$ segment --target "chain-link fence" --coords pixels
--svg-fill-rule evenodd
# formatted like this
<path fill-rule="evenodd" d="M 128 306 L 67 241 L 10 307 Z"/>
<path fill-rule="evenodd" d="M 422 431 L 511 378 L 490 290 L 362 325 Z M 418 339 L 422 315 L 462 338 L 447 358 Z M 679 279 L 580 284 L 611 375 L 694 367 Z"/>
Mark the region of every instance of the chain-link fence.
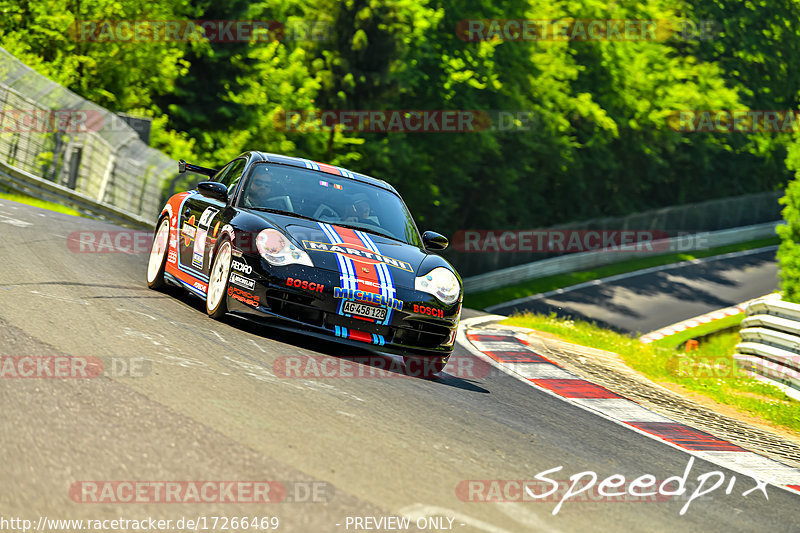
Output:
<path fill-rule="evenodd" d="M 667 207 L 620 217 L 598 218 L 535 230 L 541 233 L 564 233 L 567 240 L 570 233 L 584 235 L 588 232 L 604 233 L 625 231 L 649 233 L 657 238 L 665 238 L 688 234 L 742 227 L 781 220 L 781 207 L 777 201 L 784 192 L 771 191 L 690 204 Z M 508 247 L 504 249 L 504 244 L 515 242 L 510 239 L 503 241 L 503 229 L 486 232 L 486 228 L 476 228 L 481 235 L 470 251 L 459 251 L 458 244 L 448 249 L 445 255 L 454 265 L 463 277 L 467 277 L 534 262 L 561 254 L 540 250 L 524 251 L 519 248 Z M 454 235 L 454 241 L 463 243 L 465 233 L 471 230 L 465 230 Z M 486 238 L 489 232 L 494 240 Z M 577 248 L 572 251 L 587 251 Z"/>
<path fill-rule="evenodd" d="M 155 217 L 160 209 L 162 184 L 176 175 L 177 164 L 164 154 L 144 144 L 133 129 L 115 114 L 84 99 L 34 71 L 0 47 L 0 160 L 15 168 L 64 186 L 117 210 L 149 219 Z"/>

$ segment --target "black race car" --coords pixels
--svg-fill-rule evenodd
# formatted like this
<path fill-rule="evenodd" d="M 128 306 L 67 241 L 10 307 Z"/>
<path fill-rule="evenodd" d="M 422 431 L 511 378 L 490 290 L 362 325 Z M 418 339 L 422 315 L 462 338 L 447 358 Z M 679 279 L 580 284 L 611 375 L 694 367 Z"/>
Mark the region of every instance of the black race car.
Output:
<path fill-rule="evenodd" d="M 168 282 L 183 287 L 205 300 L 209 316 L 220 319 L 226 312 L 275 319 L 284 327 L 360 345 L 371 344 L 375 349 L 404 355 L 406 366 L 426 374 L 442 371 L 453 349 L 461 310 L 462 281 L 451 265 L 433 251 L 445 249 L 449 242 L 442 235 L 429 231 L 420 235 L 413 219 L 397 191 L 384 181 L 338 167 L 294 157 L 252 151 L 240 155 L 219 171 L 179 162 L 179 172 L 191 171 L 209 176 L 210 180 L 199 183 L 197 189 L 171 196 L 158 219 L 147 274 L 148 287 L 159 290 Z"/>

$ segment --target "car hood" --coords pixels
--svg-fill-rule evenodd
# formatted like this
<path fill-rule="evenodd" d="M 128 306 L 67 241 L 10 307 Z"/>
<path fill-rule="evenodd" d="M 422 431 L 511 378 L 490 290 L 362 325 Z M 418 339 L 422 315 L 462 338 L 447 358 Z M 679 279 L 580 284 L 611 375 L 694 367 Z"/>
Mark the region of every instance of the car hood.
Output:
<path fill-rule="evenodd" d="M 354 276 L 360 279 L 363 275 L 369 278 L 376 264 L 385 264 L 394 285 L 399 287 L 414 288 L 414 281 L 424 261 L 432 255 L 415 246 L 367 232 L 328 223 L 324 223 L 271 213 L 258 213 L 288 235 L 308 253 L 316 267 L 344 274 L 348 265 L 355 268 Z M 342 264 L 340 257 L 349 260 Z"/>

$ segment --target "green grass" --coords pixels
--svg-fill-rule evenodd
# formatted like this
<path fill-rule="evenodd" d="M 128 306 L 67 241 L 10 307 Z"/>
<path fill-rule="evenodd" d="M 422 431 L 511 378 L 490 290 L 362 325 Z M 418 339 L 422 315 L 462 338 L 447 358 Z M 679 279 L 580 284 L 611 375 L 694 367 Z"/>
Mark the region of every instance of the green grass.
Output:
<path fill-rule="evenodd" d="M 65 214 L 76 216 L 84 216 L 79 212 L 69 207 L 54 203 L 19 194 L 7 193 L 0 192 L 0 199 L 8 200 L 49 210 Z"/>
<path fill-rule="evenodd" d="M 655 341 L 652 344 L 660 346 L 671 347 L 676 347 L 681 346 L 688 340 L 704 336 L 722 330 L 738 326 L 745 317 L 745 313 L 737 313 L 739 314 L 727 316 L 721 319 L 698 325 L 698 326 L 684 330 Z"/>
<path fill-rule="evenodd" d="M 647 268 L 733 252 L 752 249 L 772 245 L 779 244 L 779 237 L 773 237 L 704 250 L 699 250 L 692 253 L 679 253 L 651 256 L 612 264 L 589 270 L 562 274 L 540 278 L 490 291 L 474 293 L 465 293 L 463 306 L 475 309 L 484 309 L 490 306 L 510 301 L 515 299 L 606 277 Z"/>
<path fill-rule="evenodd" d="M 655 382 L 679 384 L 690 391 L 704 395 L 722 404 L 734 407 L 746 413 L 766 420 L 800 434 L 800 402 L 792 399 L 776 388 L 749 377 L 738 369 L 732 357 L 735 345 L 739 339 L 738 332 L 713 335 L 700 343 L 699 349 L 687 354 L 679 350 L 655 344 L 644 344 L 635 339 L 600 327 L 593 323 L 560 319 L 555 316 L 525 314 L 513 316 L 501 323 L 529 328 L 543 332 L 554 334 L 569 342 L 617 353 L 628 366 L 640 372 Z"/>

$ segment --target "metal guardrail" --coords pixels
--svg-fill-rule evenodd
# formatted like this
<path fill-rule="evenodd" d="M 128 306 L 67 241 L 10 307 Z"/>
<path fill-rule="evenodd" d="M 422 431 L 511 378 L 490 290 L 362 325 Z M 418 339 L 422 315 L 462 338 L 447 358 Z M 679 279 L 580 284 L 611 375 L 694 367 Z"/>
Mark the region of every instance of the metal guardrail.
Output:
<path fill-rule="evenodd" d="M 768 191 L 674 206 L 634 213 L 619 217 L 608 217 L 565 223 L 542 228 L 532 228 L 531 231 L 598 232 L 628 231 L 663 232 L 670 235 L 689 235 L 748 226 L 781 220 L 782 207 L 778 201 L 785 191 Z M 465 278 L 526 264 L 558 256 L 554 253 L 548 256 L 543 250 L 518 251 L 499 250 L 496 245 L 482 251 L 460 251 L 454 246 L 442 253 Z M 495 229 L 493 233 L 500 238 L 502 232 Z M 453 235 L 451 240 L 455 243 L 459 237 Z M 472 228 L 476 230 L 490 228 Z"/>
<path fill-rule="evenodd" d="M 124 226 L 141 227 L 154 229 L 155 225 L 154 221 L 99 202 L 81 193 L 72 190 L 66 187 L 38 177 L 0 161 L 0 184 L 4 187 L 39 199 L 53 202 L 73 208 L 77 210 Z"/>
<path fill-rule="evenodd" d="M 655 251 L 637 251 L 635 245 L 631 245 L 631 251 L 597 251 L 576 253 L 538 261 L 469 277 L 463 279 L 464 290 L 468 292 L 486 291 L 510 285 L 553 275 L 583 270 L 633 259 L 641 258 L 647 255 L 661 255 L 687 251 L 682 244 L 682 239 L 691 239 L 695 242 L 703 242 L 707 248 L 711 248 L 776 236 L 775 228 L 781 221 L 767 223 L 697 234 L 680 238 L 652 242 Z"/>
<path fill-rule="evenodd" d="M 747 316 L 742 322 L 740 332 L 741 342 L 737 344 L 734 358 L 740 367 L 767 381 L 790 391 L 792 396 L 800 398 L 800 305 L 779 300 L 762 299 L 752 302 L 745 307 Z"/>

